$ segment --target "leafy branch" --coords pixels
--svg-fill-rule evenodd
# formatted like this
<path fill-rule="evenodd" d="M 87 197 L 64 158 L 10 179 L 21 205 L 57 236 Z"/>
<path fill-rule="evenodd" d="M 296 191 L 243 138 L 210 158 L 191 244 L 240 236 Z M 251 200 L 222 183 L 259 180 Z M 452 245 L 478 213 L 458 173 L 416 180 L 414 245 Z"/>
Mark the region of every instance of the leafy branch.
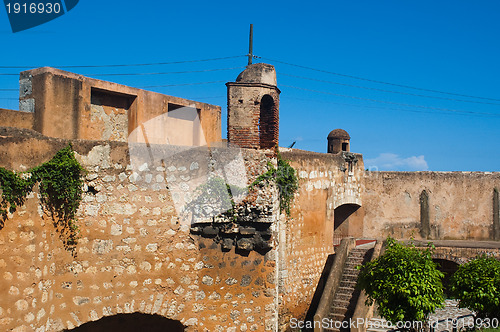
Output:
<path fill-rule="evenodd" d="M 254 182 L 248 187 L 251 189 L 263 182 L 268 182 L 266 183 L 274 182 L 278 188 L 279 192 L 280 208 L 280 212 L 285 212 L 287 216 L 290 216 L 290 208 L 295 194 L 298 189 L 298 180 L 295 169 L 290 165 L 288 161 L 282 158 L 280 153 L 278 152 L 277 156 L 278 160 L 276 169 L 269 161 L 268 164 L 268 170 L 264 173 L 258 176 Z"/>

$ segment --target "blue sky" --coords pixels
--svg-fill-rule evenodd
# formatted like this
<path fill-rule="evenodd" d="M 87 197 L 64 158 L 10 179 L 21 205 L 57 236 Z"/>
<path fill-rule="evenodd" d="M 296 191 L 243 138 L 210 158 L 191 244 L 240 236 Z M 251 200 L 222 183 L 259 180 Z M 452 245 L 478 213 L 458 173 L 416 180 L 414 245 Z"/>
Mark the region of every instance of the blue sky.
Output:
<path fill-rule="evenodd" d="M 245 1 L 103 1 L 81 0 L 73 10 L 51 22 L 23 32 L 12 34 L 5 9 L 0 9 L 1 66 L 20 66 L 24 67 L 152 63 L 204 59 L 242 55 L 247 53 L 249 24 L 254 23 L 254 54 L 264 58 L 255 60 L 275 64 L 278 74 L 278 84 L 281 90 L 280 121 L 280 146 L 289 146 L 294 140 L 298 149 L 325 152 L 327 133 L 336 128 L 343 128 L 351 134 L 351 151 L 364 154 L 365 165 L 390 170 L 479 171 L 500 171 L 498 132 L 500 122 L 500 19 L 500 2 L 492 0 L 414 1 L 327 1 L 321 2 Z M 226 89 L 224 82 L 233 81 L 246 64 L 244 56 L 225 60 L 155 66 L 106 68 L 71 68 L 67 70 L 93 77 L 138 87 L 222 81 L 218 83 L 147 88 L 154 91 L 219 105 L 223 108 L 223 136 L 226 130 Z M 0 91 L 0 107 L 18 109 L 18 91 Z M 122 76 L 96 76 L 113 73 L 117 74 L 214 70 L 223 70 L 178 74 Z M 18 88 L 18 77 L 0 75 L 0 89 Z M 22 69 L 0 68 L 0 73 L 17 73 Z M 287 65 L 282 62 L 323 70 L 318 71 Z M 401 85 L 420 88 L 424 90 L 405 88 Z M 446 94 L 425 90 L 434 90 L 454 94 Z"/>

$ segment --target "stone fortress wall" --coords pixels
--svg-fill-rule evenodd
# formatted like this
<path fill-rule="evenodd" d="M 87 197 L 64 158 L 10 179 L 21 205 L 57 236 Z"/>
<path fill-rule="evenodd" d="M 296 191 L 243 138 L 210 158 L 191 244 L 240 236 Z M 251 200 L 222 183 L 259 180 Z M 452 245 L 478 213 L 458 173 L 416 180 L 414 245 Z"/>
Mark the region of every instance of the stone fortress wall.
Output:
<path fill-rule="evenodd" d="M 498 240 L 500 226 L 498 218 L 498 188 L 500 188 L 500 173 L 464 172 L 367 172 L 364 182 L 365 188 L 363 196 L 365 215 L 363 231 L 363 235 L 367 237 L 382 238 L 389 236 L 399 239 L 408 239 L 412 237 L 416 239 L 467 240 Z"/>
<path fill-rule="evenodd" d="M 163 166 L 142 163 L 138 166 L 130 163 L 130 150 L 127 144 L 119 142 L 87 141 L 71 141 L 79 159 L 88 171 L 85 182 L 87 188 L 78 215 L 78 224 L 81 234 L 75 258 L 66 250 L 54 229 L 51 218 L 41 210 L 37 191 L 33 193 L 22 208 L 9 217 L 0 233 L 0 287 L 2 294 L 0 301 L 0 329 L 60 331 L 65 328 L 69 329 L 105 316 L 136 312 L 161 315 L 199 331 L 225 331 L 232 328 L 245 328 L 254 331 L 275 329 L 278 308 L 275 299 L 277 284 L 277 257 L 274 233 L 271 228 L 270 250 L 263 254 L 255 251 L 221 250 L 221 245 L 212 238 L 193 234 L 191 224 L 180 218 L 173 200 L 173 194 L 164 186 L 179 183 L 188 189 L 190 176 L 196 178 L 207 164 L 206 154 L 189 154 L 189 158 L 171 158 Z M 26 131 L 21 134 L 13 130 L 1 131 L 2 138 L 1 159 L 1 165 L 16 170 L 24 170 L 46 160 L 66 145 L 67 141 L 49 138 Z M 268 158 L 259 151 L 244 151 L 244 161 L 250 180 L 264 171 Z M 273 206 L 272 197 L 259 192 L 260 205 Z"/>
<path fill-rule="evenodd" d="M 0 234 L 0 329 L 22 331 L 56 331 L 124 313 L 156 314 L 181 323 L 191 331 L 286 331 L 290 318 L 304 319 L 316 295 L 321 276 L 342 237 L 384 239 L 389 235 L 396 238 L 478 240 L 499 239 L 498 197 L 499 173 L 369 172 L 364 170 L 362 155 L 350 152 L 349 134 L 339 128 L 328 135 L 328 154 L 278 148 L 281 154 L 296 170 L 299 186 L 289 217 L 278 209 L 278 188 L 268 185 L 234 198 L 237 204 L 232 214 L 226 214 L 211 203 L 188 210 L 193 194 L 211 178 L 218 177 L 235 189 L 245 187 L 277 162 L 279 91 L 272 65 L 253 64 L 233 82 L 228 83 L 228 145 L 221 143 L 220 107 L 127 87 L 49 68 L 20 73 L 20 112 L 0 109 L 1 126 L 0 131 L 0 166 L 17 171 L 25 171 L 49 159 L 71 141 L 78 158 L 87 170 L 84 199 L 77 214 L 81 237 L 74 257 L 63 246 L 49 216 L 42 211 L 37 191 L 31 195 L 24 206 L 10 216 Z M 270 125 L 261 127 L 259 119 L 269 119 Z"/>

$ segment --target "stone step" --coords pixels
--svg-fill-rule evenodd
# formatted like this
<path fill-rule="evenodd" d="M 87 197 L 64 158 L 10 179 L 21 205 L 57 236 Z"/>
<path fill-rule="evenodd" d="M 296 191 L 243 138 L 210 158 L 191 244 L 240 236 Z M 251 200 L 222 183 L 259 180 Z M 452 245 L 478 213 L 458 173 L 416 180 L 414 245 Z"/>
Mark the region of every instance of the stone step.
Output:
<path fill-rule="evenodd" d="M 345 312 L 338 311 L 340 312 L 330 313 L 328 316 L 328 318 L 334 321 L 343 321 L 345 316 Z"/>
<path fill-rule="evenodd" d="M 335 299 L 337 299 L 343 301 L 347 301 L 349 302 L 352 297 L 352 293 L 338 293 L 336 294 L 335 295 Z"/>
<path fill-rule="evenodd" d="M 345 281 L 350 281 L 354 282 L 355 285 L 358 280 L 358 276 L 356 275 L 344 275 L 343 275 L 341 280 L 340 278 L 340 282 Z"/>
<path fill-rule="evenodd" d="M 327 316 L 328 321 L 337 322 L 337 321 L 340 322 L 344 320 L 345 318 L 345 314 L 334 313 L 336 314 L 331 314 Z"/>
<path fill-rule="evenodd" d="M 340 287 L 344 287 L 355 288 L 357 282 L 356 281 L 348 280 L 341 280 L 340 285 Z"/>
<path fill-rule="evenodd" d="M 342 276 L 348 277 L 352 277 L 357 278 L 359 275 L 359 273 L 354 271 L 344 271 L 344 272 Z"/>
<path fill-rule="evenodd" d="M 348 295 L 352 295 L 355 290 L 356 289 L 344 287 L 343 286 L 341 290 L 339 286 L 339 289 L 338 289 L 336 294 Z"/>
<path fill-rule="evenodd" d="M 336 298 L 334 298 L 334 300 L 332 302 L 332 306 L 335 307 L 345 307 L 347 308 L 349 304 L 349 300 L 344 300 Z"/>
<path fill-rule="evenodd" d="M 344 268 L 344 272 L 347 271 L 354 273 L 358 273 L 360 271 L 354 266 L 345 266 Z"/>
<path fill-rule="evenodd" d="M 359 249 L 356 249 L 352 250 L 349 254 L 349 256 L 354 257 L 362 257 L 366 254 L 368 250 Z"/>
<path fill-rule="evenodd" d="M 353 287 L 339 287 L 337 292 L 340 293 L 348 293 L 353 294 L 351 293 L 355 291 L 355 288 Z"/>
<path fill-rule="evenodd" d="M 346 265 L 344 265 L 348 268 L 358 269 L 357 268 L 358 266 L 362 266 L 363 260 L 358 260 L 360 261 L 346 261 Z"/>
<path fill-rule="evenodd" d="M 347 310 L 347 306 L 346 306 L 342 304 L 332 303 L 332 305 L 330 308 L 330 314 L 345 314 Z"/>

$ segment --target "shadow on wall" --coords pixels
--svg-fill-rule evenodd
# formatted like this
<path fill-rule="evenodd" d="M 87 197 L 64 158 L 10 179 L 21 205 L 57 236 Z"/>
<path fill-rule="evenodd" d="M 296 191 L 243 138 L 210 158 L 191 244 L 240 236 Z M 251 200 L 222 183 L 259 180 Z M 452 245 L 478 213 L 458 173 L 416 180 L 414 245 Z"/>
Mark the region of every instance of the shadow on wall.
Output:
<path fill-rule="evenodd" d="M 172 332 L 182 332 L 186 328 L 178 321 L 171 320 L 159 315 L 153 315 L 138 313 L 133 313 L 131 314 L 119 314 L 112 316 L 102 318 L 96 321 L 89 322 L 70 330 L 65 330 L 63 331 L 80 332 L 107 332 L 111 331 L 130 332 L 140 332 L 144 331 L 153 332 L 163 332 L 167 331 Z"/>
<path fill-rule="evenodd" d="M 309 308 L 306 314 L 305 322 L 306 321 L 314 322 L 314 315 L 318 308 L 326 283 L 334 262 L 335 254 L 330 254 L 328 256 L 322 272 L 319 280 Z"/>

